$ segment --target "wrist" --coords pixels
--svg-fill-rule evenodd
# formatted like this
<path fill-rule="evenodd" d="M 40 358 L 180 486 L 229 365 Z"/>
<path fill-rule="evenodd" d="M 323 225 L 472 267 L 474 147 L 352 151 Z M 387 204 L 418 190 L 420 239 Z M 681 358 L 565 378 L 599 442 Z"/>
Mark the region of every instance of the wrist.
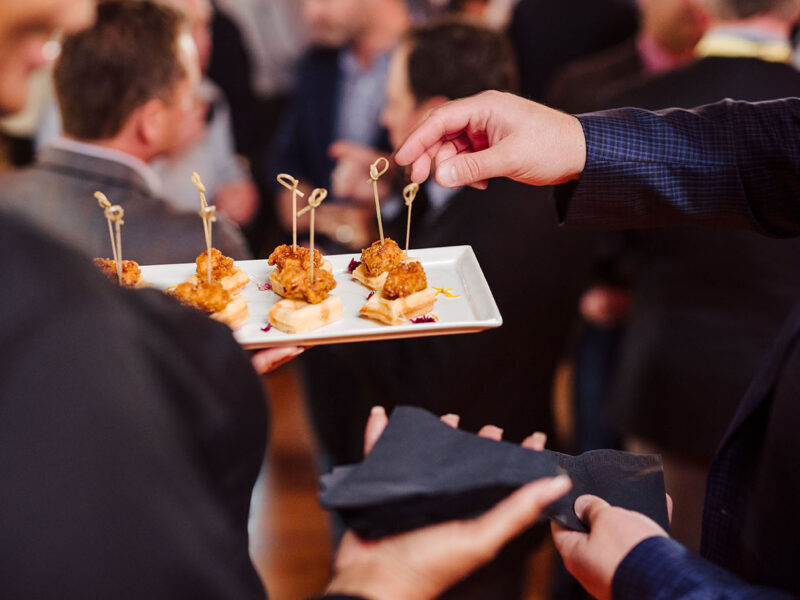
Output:
<path fill-rule="evenodd" d="M 569 139 L 571 140 L 572 152 L 570 153 L 571 159 L 569 167 L 569 180 L 576 180 L 584 170 L 586 165 L 587 155 L 587 148 L 585 132 L 581 120 L 574 116 L 569 115 Z"/>

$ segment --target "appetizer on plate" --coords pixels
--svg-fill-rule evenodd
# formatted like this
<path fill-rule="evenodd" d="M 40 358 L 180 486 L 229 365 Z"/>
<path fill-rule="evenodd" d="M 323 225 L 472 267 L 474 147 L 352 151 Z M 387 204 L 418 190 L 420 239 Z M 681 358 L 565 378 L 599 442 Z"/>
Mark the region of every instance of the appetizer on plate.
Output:
<path fill-rule="evenodd" d="M 289 265 L 282 270 L 280 284 L 284 292 L 285 299 L 278 302 L 270 309 L 268 315 L 270 323 L 280 330 L 291 334 L 307 332 L 341 319 L 343 314 L 341 299 L 337 296 L 331 295 L 330 291 L 336 287 L 336 281 L 330 272 L 319 269 L 312 284 L 309 278 L 309 272 L 298 265 Z"/>
<path fill-rule="evenodd" d="M 283 282 L 284 278 L 283 271 L 288 267 L 301 267 L 308 275 L 311 264 L 311 253 L 309 249 L 301 246 L 294 247 L 284 244 L 276 247 L 268 259 L 268 265 L 276 265 L 269 277 L 269 282 L 273 291 L 281 297 L 290 297 L 285 294 Z M 315 267 L 318 273 L 324 271 L 332 275 L 333 269 L 331 263 L 323 257 L 321 253 L 315 249 L 313 254 Z"/>
<path fill-rule="evenodd" d="M 240 295 L 232 293 L 224 287 L 220 281 L 207 281 L 193 276 L 189 280 L 167 289 L 167 293 L 185 305 L 190 306 L 235 329 L 245 324 L 249 319 L 248 305 Z"/>
<path fill-rule="evenodd" d="M 427 279 L 422 264 L 418 262 L 409 262 L 398 264 L 386 273 L 385 283 L 380 293 L 371 294 L 366 303 L 360 310 L 360 314 L 377 321 L 391 325 L 398 325 L 410 320 L 427 314 L 432 311 L 436 299 L 434 290 L 427 285 Z"/>
<path fill-rule="evenodd" d="M 382 290 L 386 281 L 389 271 L 408 260 L 407 255 L 392 238 L 387 237 L 373 243 L 370 247 L 362 250 L 361 262 L 352 273 L 353 278 L 372 290 L 378 291 Z"/>
<path fill-rule="evenodd" d="M 327 196 L 327 191 L 321 188 L 316 188 L 309 197 L 309 206 L 297 214 L 311 213 L 309 250 L 296 246 L 276 249 L 268 261 L 277 265 L 270 277 L 274 290 L 286 298 L 273 305 L 268 314 L 270 323 L 280 330 L 291 334 L 307 332 L 341 319 L 344 314 L 340 298 L 329 294 L 337 285 L 332 273 L 332 268 L 326 269 L 322 262 L 322 256 L 314 248 L 314 220 L 315 210 Z"/>
<path fill-rule="evenodd" d="M 137 262 L 130 260 L 123 260 L 121 263 L 122 267 L 121 271 L 122 277 L 121 283 L 118 276 L 118 272 L 115 260 L 107 258 L 95 258 L 93 262 L 96 267 L 109 279 L 115 283 L 120 283 L 121 287 L 132 288 L 139 288 L 147 285 L 146 281 L 142 278 L 141 271 Z"/>
<path fill-rule="evenodd" d="M 225 256 L 217 248 L 211 248 L 211 280 L 221 283 L 222 287 L 232 293 L 237 292 L 247 284 L 250 279 L 248 274 L 236 266 L 233 259 Z M 208 268 L 208 251 L 204 250 L 196 259 L 196 264 L 197 268 L 196 273 L 188 281 L 192 282 L 201 279 L 207 280 Z"/>

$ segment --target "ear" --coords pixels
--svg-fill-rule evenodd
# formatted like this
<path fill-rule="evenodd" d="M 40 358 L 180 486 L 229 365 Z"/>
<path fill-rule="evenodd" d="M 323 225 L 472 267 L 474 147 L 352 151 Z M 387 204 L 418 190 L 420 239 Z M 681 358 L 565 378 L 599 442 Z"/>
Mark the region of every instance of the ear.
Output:
<path fill-rule="evenodd" d="M 150 148 L 158 147 L 161 143 L 161 138 L 164 127 L 164 121 L 167 113 L 165 104 L 161 99 L 155 98 L 148 101 L 138 109 L 135 116 L 136 122 L 135 132 L 137 137 L 137 141 L 145 147 Z"/>

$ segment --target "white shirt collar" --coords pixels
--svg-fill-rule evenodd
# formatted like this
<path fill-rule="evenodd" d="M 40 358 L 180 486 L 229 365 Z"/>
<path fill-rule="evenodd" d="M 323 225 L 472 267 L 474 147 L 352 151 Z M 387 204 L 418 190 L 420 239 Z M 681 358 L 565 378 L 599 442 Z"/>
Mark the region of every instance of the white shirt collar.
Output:
<path fill-rule="evenodd" d="M 162 185 L 160 177 L 150 166 L 140 159 L 134 156 L 118 150 L 63 137 L 59 137 L 49 143 L 50 147 L 119 163 L 131 169 L 142 177 L 149 191 L 155 196 L 160 196 Z"/>

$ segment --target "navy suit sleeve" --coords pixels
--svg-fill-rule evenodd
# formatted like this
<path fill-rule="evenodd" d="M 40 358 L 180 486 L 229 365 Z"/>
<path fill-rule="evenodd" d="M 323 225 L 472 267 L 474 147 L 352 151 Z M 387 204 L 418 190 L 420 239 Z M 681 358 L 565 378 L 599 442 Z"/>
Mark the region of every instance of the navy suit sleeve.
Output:
<path fill-rule="evenodd" d="M 616 571 L 613 582 L 612 595 L 613 600 L 640 600 L 644 598 L 651 600 L 786 600 L 794 597 L 784 592 L 752 586 L 694 554 L 670 538 L 655 537 L 642 541 L 626 556 Z"/>
<path fill-rule="evenodd" d="M 753 104 L 728 100 L 691 110 L 673 109 L 655 112 L 629 108 L 579 116 L 586 138 L 588 160 L 579 181 L 560 186 L 556 193 L 560 217 L 568 224 L 624 228 L 691 224 L 756 230 L 776 237 L 800 234 L 800 99 L 793 98 Z"/>

